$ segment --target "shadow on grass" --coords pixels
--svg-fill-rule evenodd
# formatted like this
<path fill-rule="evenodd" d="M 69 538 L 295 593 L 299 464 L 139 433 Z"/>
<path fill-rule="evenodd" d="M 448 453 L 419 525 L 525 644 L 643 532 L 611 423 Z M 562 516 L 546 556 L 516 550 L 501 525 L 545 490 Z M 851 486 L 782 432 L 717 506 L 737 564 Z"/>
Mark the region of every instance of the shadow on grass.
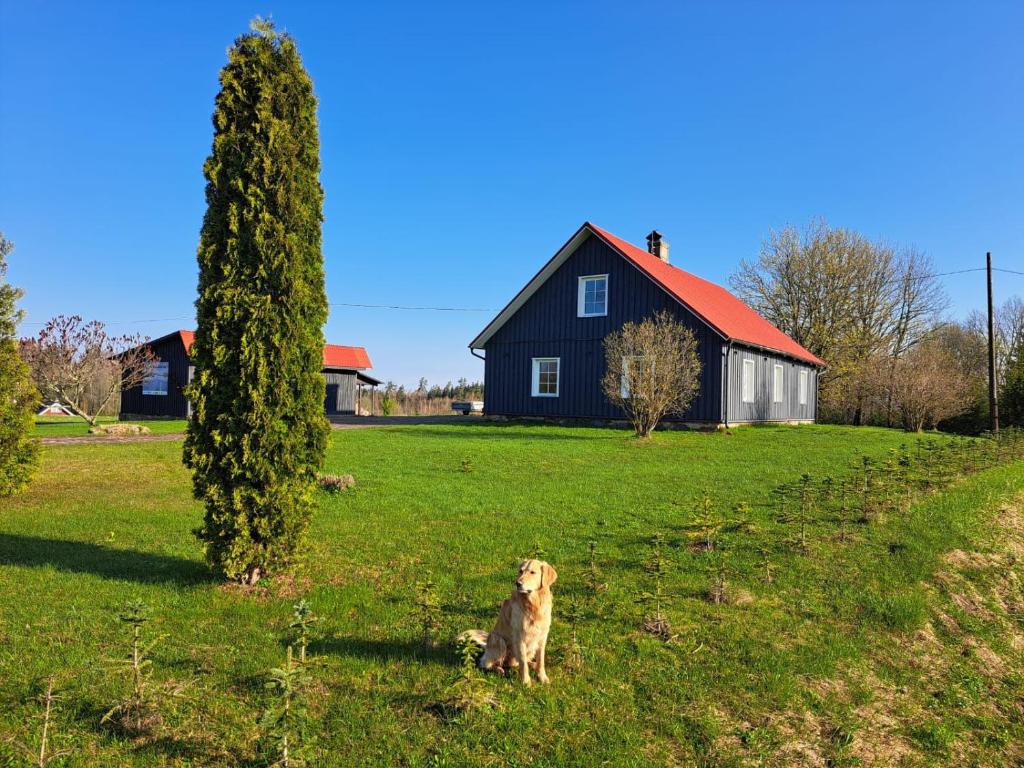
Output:
<path fill-rule="evenodd" d="M 421 662 L 430 661 L 452 666 L 458 666 L 454 645 L 442 640 L 428 647 L 418 640 L 376 640 L 354 637 L 333 637 L 310 643 L 308 650 L 312 655 L 336 655 L 383 661 L 406 661 Z"/>
<path fill-rule="evenodd" d="M 214 575 L 205 564 L 200 561 L 165 555 L 111 548 L 91 543 L 0 533 L 0 564 L 27 567 L 52 567 L 61 571 L 96 575 L 106 579 L 132 581 L 140 583 L 171 583 L 188 586 L 213 581 Z"/>

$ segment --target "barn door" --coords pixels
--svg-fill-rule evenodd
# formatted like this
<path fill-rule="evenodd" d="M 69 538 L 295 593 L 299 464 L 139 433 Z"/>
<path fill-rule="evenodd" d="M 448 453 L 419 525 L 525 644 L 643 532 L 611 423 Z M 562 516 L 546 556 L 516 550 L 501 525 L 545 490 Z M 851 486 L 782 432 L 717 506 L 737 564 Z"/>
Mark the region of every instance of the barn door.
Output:
<path fill-rule="evenodd" d="M 338 384 L 328 384 L 326 387 L 326 391 L 325 412 L 328 414 L 333 414 L 337 413 L 338 391 Z"/>

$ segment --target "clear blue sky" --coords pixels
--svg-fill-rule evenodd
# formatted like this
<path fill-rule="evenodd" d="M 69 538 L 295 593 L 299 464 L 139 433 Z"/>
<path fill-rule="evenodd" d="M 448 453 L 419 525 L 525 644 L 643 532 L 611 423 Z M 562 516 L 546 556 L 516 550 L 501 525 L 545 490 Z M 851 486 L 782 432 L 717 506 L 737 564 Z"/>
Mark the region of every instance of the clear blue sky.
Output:
<path fill-rule="evenodd" d="M 296 37 L 320 99 L 327 283 L 331 302 L 500 308 L 586 218 L 636 243 L 655 226 L 671 240 L 673 263 L 722 283 L 742 258 L 754 256 L 768 229 L 824 215 L 831 223 L 927 251 L 943 270 L 981 266 L 987 249 L 1003 267 L 1024 269 L 1024 3 L 661 3 L 629 2 L 457 3 L 141 2 L 100 4 L 0 0 L 0 228 L 17 243 L 9 277 L 26 290 L 24 334 L 56 313 L 78 313 L 152 336 L 192 325 L 197 235 L 204 210 L 202 164 L 211 144 L 210 116 L 226 49 L 254 15 L 268 15 Z M 482 377 L 482 366 L 465 347 L 491 315 L 333 308 L 326 332 L 329 341 L 367 346 L 379 376 L 405 383 Z M 984 305 L 982 274 L 946 279 L 957 316 Z M 1024 292 L 1024 278 L 1000 275 L 996 298 Z"/>

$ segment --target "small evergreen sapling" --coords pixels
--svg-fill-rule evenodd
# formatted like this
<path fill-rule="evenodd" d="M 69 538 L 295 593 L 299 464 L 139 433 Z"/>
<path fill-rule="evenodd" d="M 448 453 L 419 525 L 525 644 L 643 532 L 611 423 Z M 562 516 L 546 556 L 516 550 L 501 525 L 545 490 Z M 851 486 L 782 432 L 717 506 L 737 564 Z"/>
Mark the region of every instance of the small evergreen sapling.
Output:
<path fill-rule="evenodd" d="M 421 639 L 424 647 L 428 648 L 433 645 L 435 636 L 441 625 L 441 618 L 440 599 L 436 585 L 429 576 L 426 580 L 416 583 L 415 589 L 416 593 L 416 605 L 421 631 Z"/>
<path fill-rule="evenodd" d="M 71 754 L 73 750 L 67 749 L 50 751 L 49 744 L 51 733 L 54 705 L 62 698 L 54 690 L 54 680 L 52 676 L 48 678 L 46 690 L 37 699 L 43 707 L 41 730 L 38 749 L 16 741 L 11 742 L 23 752 L 28 762 L 37 768 L 46 768 L 53 761 Z"/>
<path fill-rule="evenodd" d="M 305 764 L 306 738 L 310 720 L 307 699 L 308 677 L 305 666 L 295 660 L 292 646 L 288 644 L 284 666 L 271 670 L 265 687 L 273 694 L 274 700 L 264 712 L 260 722 L 266 737 L 272 746 L 276 760 L 272 765 L 281 768 L 296 768 Z"/>
<path fill-rule="evenodd" d="M 162 718 L 151 696 L 147 683 L 152 670 L 152 662 L 149 656 L 152 649 L 162 640 L 163 636 L 154 637 L 147 642 L 143 642 L 143 629 L 152 617 L 150 607 L 138 599 L 127 604 L 118 619 L 131 629 L 128 658 L 115 660 L 116 665 L 125 668 L 128 672 L 130 691 L 127 697 L 107 711 L 101 720 L 102 724 L 110 724 L 122 732 L 132 735 L 148 734 L 162 722 Z"/>
<path fill-rule="evenodd" d="M 296 633 L 296 641 L 299 651 L 299 665 L 305 665 L 307 660 L 307 649 L 309 642 L 309 631 L 321 620 L 312 611 L 311 607 L 304 599 L 297 604 L 293 606 L 293 620 L 288 627 Z"/>
<path fill-rule="evenodd" d="M 601 572 L 597 560 L 597 542 L 591 539 L 588 543 L 588 566 L 585 578 L 588 598 L 593 599 L 598 594 L 602 592 L 606 592 L 608 588 L 608 584 L 601 581 Z"/>
<path fill-rule="evenodd" d="M 576 672 L 583 668 L 584 658 L 583 650 L 578 637 L 578 629 L 583 617 L 581 602 L 573 595 L 569 601 L 566 616 L 570 629 L 570 641 L 567 649 L 564 667 L 567 671 Z"/>
<path fill-rule="evenodd" d="M 651 580 L 651 589 L 640 594 L 637 601 L 648 607 L 648 611 L 642 619 L 642 628 L 647 632 L 658 637 L 667 642 L 674 639 L 669 622 L 663 611 L 663 605 L 666 601 L 663 583 L 669 566 L 664 550 L 665 546 L 664 534 L 658 532 L 651 537 L 649 555 L 643 566 Z"/>
<path fill-rule="evenodd" d="M 480 709 L 492 707 L 498 703 L 494 695 L 491 684 L 479 671 L 477 661 L 483 651 L 470 636 L 466 635 L 459 639 L 458 651 L 461 662 L 459 675 L 446 689 L 443 704 L 455 710 L 468 714 Z"/>

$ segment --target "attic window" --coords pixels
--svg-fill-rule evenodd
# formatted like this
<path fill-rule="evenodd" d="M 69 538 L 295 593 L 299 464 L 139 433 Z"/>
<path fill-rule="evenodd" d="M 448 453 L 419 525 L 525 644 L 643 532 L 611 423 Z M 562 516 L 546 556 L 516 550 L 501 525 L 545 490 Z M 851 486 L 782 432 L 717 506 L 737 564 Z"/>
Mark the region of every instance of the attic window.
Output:
<path fill-rule="evenodd" d="M 607 294 L 608 274 L 604 275 L 585 276 L 579 278 L 578 295 L 578 317 L 607 316 Z"/>

